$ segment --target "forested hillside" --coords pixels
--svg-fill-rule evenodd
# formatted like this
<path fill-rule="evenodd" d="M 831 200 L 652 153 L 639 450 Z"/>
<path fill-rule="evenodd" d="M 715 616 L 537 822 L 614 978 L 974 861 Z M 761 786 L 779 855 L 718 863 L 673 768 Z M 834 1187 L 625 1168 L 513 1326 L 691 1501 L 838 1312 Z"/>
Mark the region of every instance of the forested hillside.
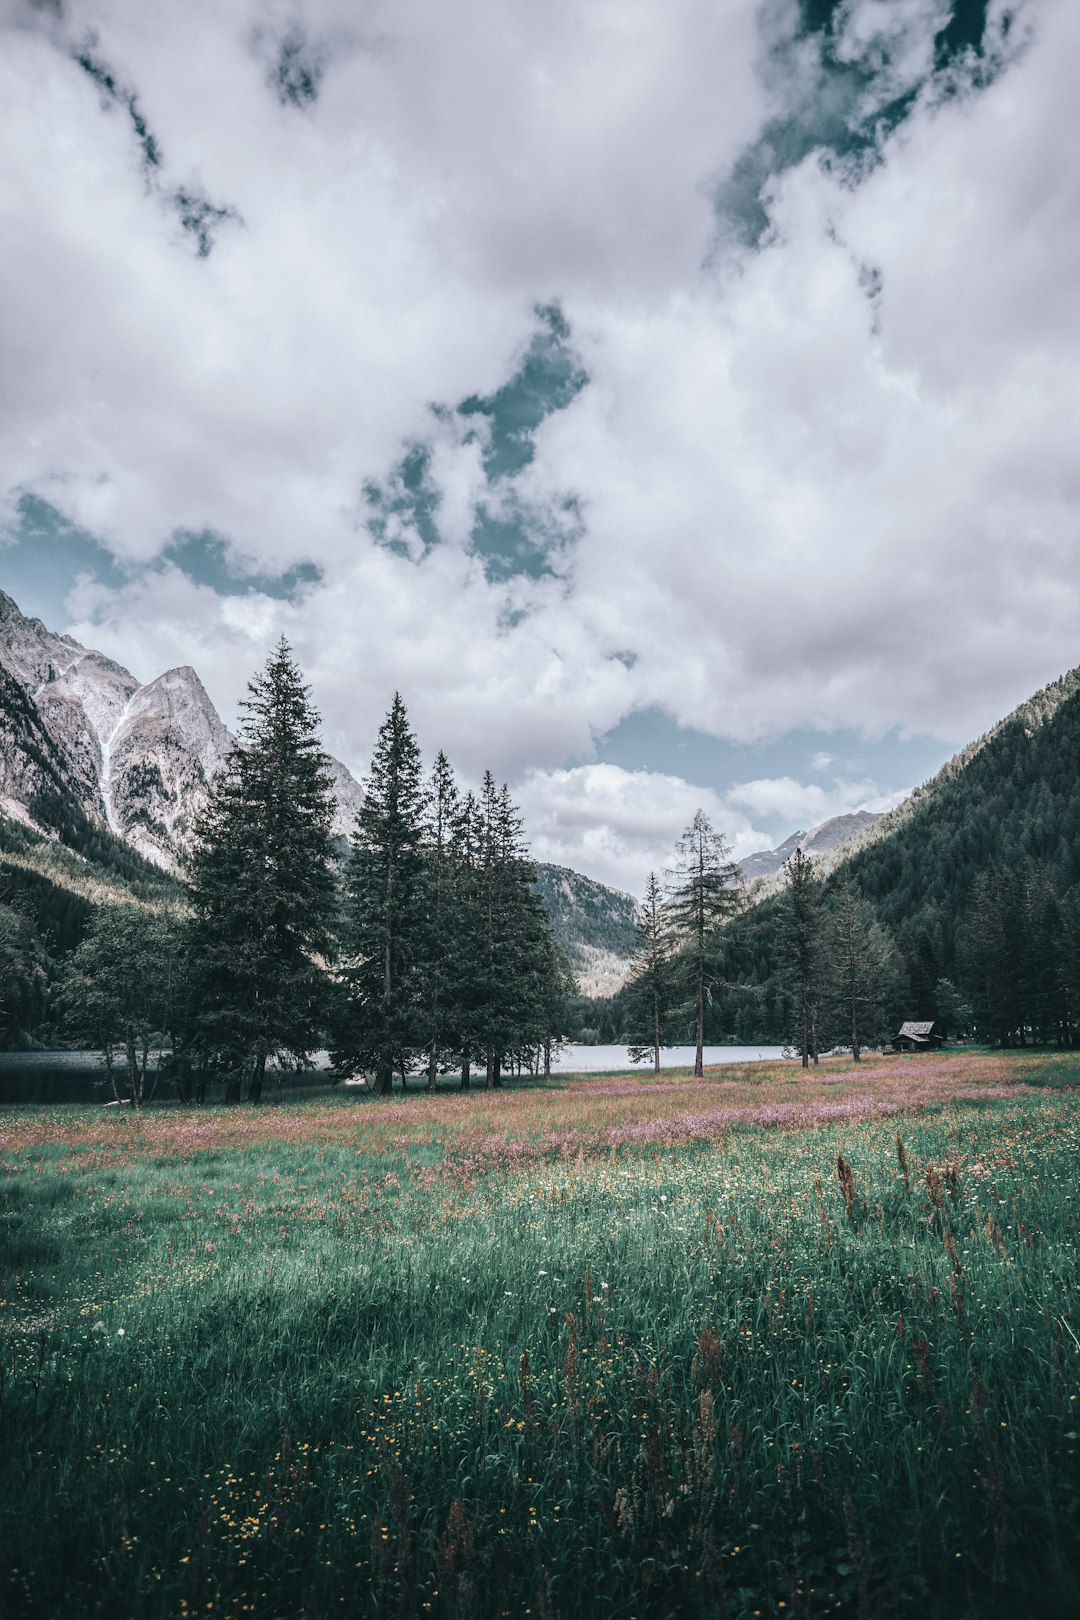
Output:
<path fill-rule="evenodd" d="M 1076 1027 L 1068 1012 L 1080 930 L 1080 671 L 1074 671 L 1028 701 L 870 829 L 856 849 L 848 848 L 832 868 L 824 862 L 824 902 L 846 880 L 866 899 L 895 944 L 895 971 L 887 995 L 889 1019 L 931 1017 L 968 1025 L 982 1038 L 1005 1041 L 1075 1039 Z M 734 922 L 728 931 L 726 976 L 730 984 L 716 988 L 711 1013 L 713 1032 L 749 1039 L 789 1038 L 790 1009 L 782 972 L 783 891 L 777 889 Z"/>
<path fill-rule="evenodd" d="M 65 958 L 81 943 L 95 909 L 139 901 L 152 905 L 177 901 L 180 885 L 141 859 L 102 828 L 75 816 L 64 828 L 76 848 L 58 839 L 51 840 L 0 813 L 0 1048 L 50 1039 L 54 1033 L 49 994 Z"/>
<path fill-rule="evenodd" d="M 537 891 L 546 905 L 555 937 L 568 959 L 581 988 L 596 994 L 616 987 L 625 976 L 626 966 L 635 949 L 635 922 L 638 906 L 634 898 L 571 870 L 555 865 L 538 865 Z"/>

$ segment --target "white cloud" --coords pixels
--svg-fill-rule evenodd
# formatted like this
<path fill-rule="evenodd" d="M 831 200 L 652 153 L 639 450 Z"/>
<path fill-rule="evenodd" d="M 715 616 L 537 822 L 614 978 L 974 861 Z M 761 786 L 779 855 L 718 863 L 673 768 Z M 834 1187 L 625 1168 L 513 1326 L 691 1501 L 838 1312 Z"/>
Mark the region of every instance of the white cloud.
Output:
<path fill-rule="evenodd" d="M 324 577 L 297 602 L 215 596 L 166 566 L 113 593 L 81 584 L 70 599 L 75 632 L 148 676 L 170 663 L 193 662 L 227 716 L 277 634 L 290 635 L 326 718 L 328 746 L 360 769 L 394 688 L 403 692 L 427 751 L 441 745 L 470 777 L 489 765 L 520 788 L 549 857 L 636 882 L 705 796 L 678 778 L 587 765 L 595 738 L 636 707 L 654 706 L 713 736 L 757 740 L 797 727 L 966 739 L 1077 658 L 1080 382 L 1080 173 L 1063 159 L 1080 59 L 1080 12 L 1067 0 L 1020 8 L 1035 30 L 1025 53 L 987 90 L 919 106 L 857 188 L 811 157 L 772 183 L 772 229 L 761 250 L 704 267 L 714 228 L 709 191 L 785 92 L 762 78 L 757 4 L 478 0 L 464 12 L 435 0 L 255 2 L 72 0 L 60 22 L 12 5 L 0 65 L 0 229 L 0 497 L 35 488 L 133 564 L 154 560 L 175 529 L 214 529 L 264 572 L 312 559 Z M 479 446 L 429 408 L 499 388 L 514 370 L 543 300 L 559 299 L 590 380 L 571 406 L 548 419 L 513 493 L 545 512 L 573 493 L 583 519 L 562 578 L 491 583 L 466 544 L 484 481 Z M 389 478 L 405 442 L 427 438 L 444 545 L 413 561 L 377 548 L 363 528 L 365 480 Z M 851 0 L 841 49 L 885 41 L 897 84 L 925 69 L 942 8 L 931 0 Z M 709 799 L 734 838 L 754 837 L 753 816 L 820 820 L 868 784 L 805 785 L 777 778 Z M 128 119 L 58 47 L 92 35 L 161 140 L 163 169 L 148 182 Z M 318 99 L 303 111 L 280 106 L 267 87 L 275 39 L 301 20 L 325 67 Z M 182 184 L 240 212 L 200 261 L 167 199 Z"/>
<path fill-rule="evenodd" d="M 722 794 L 670 774 L 599 764 L 560 770 L 530 772 L 517 789 L 534 858 L 580 870 L 641 897 L 649 870 L 660 874 L 673 863 L 675 843 L 700 808 L 726 838 L 737 860 L 774 845 L 774 840 L 760 825 L 778 817 L 805 830 L 831 817 L 859 809 L 883 811 L 899 798 L 870 782 L 821 784 L 801 783 L 791 778 L 760 779 L 734 785 Z"/>

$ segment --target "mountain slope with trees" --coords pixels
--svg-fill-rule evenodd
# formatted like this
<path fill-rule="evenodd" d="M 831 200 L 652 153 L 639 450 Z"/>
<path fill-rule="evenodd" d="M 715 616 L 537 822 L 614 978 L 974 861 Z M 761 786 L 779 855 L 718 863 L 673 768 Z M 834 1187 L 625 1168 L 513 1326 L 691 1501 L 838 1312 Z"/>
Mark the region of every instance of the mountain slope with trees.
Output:
<path fill-rule="evenodd" d="M 826 904 L 847 884 L 870 906 L 875 921 L 892 940 L 896 955 L 882 1013 L 883 1028 L 903 1017 L 934 1018 L 989 1040 L 1019 1043 L 1028 1040 L 1075 1042 L 1080 1019 L 1075 987 L 1080 921 L 1080 670 L 1075 670 L 1039 692 L 956 757 L 901 805 L 816 867 Z M 783 890 L 775 887 L 729 926 L 728 977 L 753 995 L 718 994 L 711 1010 L 713 1031 L 748 1039 L 790 1039 L 792 1014 L 781 965 Z"/>

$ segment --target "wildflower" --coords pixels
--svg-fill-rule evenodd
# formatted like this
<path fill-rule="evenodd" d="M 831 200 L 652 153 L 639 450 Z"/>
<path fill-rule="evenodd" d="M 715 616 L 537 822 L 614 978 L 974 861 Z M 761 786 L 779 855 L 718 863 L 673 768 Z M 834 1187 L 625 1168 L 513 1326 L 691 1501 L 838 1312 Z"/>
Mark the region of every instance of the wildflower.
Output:
<path fill-rule="evenodd" d="M 125 1334 L 125 1329 L 122 1327 L 117 1330 L 117 1336 L 122 1338 Z"/>

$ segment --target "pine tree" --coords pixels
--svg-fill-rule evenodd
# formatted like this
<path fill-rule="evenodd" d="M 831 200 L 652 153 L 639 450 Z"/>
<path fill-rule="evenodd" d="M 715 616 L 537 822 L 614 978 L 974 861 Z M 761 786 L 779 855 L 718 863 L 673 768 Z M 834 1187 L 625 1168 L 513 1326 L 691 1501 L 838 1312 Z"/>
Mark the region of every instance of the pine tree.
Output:
<path fill-rule="evenodd" d="M 731 859 L 725 837 L 714 830 L 707 816 L 699 809 L 676 847 L 676 862 L 667 903 L 667 917 L 674 932 L 682 938 L 691 980 L 696 1026 L 695 1077 L 703 1076 L 704 1025 L 706 1000 L 715 978 L 715 961 L 719 947 L 719 932 L 738 908 L 740 869 Z"/>
<path fill-rule="evenodd" d="M 425 867 L 423 851 L 425 808 L 420 752 L 398 693 L 379 732 L 352 839 L 344 935 L 348 959 L 342 973 L 344 999 L 339 1014 L 333 1059 L 338 1070 L 352 1074 L 374 1070 L 377 1092 L 390 1093 L 396 1068 L 405 1076 L 413 1060 L 425 1048 L 425 971 L 431 933 L 427 926 Z"/>
<path fill-rule="evenodd" d="M 661 1047 L 668 1044 L 668 1026 L 676 995 L 672 956 L 673 945 L 661 888 L 655 872 L 649 872 L 640 919 L 636 925 L 637 945 L 626 988 L 627 1011 L 634 1037 L 628 1045 L 628 1057 L 635 1063 L 652 1056 L 655 1070 L 659 1074 Z"/>
<path fill-rule="evenodd" d="M 215 783 L 199 825 L 192 873 L 194 1002 L 198 1008 L 192 1043 L 228 1066 L 228 1099 L 239 1100 L 242 1074 L 247 1073 L 250 1101 L 261 1099 L 266 1062 L 274 1054 L 302 1062 L 323 1040 L 329 985 L 326 961 L 331 951 L 335 897 L 331 832 L 334 799 L 318 737 L 318 719 L 284 637 L 262 672 L 251 681 L 239 738 Z"/>
<path fill-rule="evenodd" d="M 818 1058 L 818 1025 L 820 994 L 820 887 L 811 863 L 799 846 L 784 868 L 785 885 L 779 921 L 780 951 L 785 977 L 794 1006 L 796 1034 L 803 1068 L 807 1068 L 811 1055 L 816 1065 Z"/>

